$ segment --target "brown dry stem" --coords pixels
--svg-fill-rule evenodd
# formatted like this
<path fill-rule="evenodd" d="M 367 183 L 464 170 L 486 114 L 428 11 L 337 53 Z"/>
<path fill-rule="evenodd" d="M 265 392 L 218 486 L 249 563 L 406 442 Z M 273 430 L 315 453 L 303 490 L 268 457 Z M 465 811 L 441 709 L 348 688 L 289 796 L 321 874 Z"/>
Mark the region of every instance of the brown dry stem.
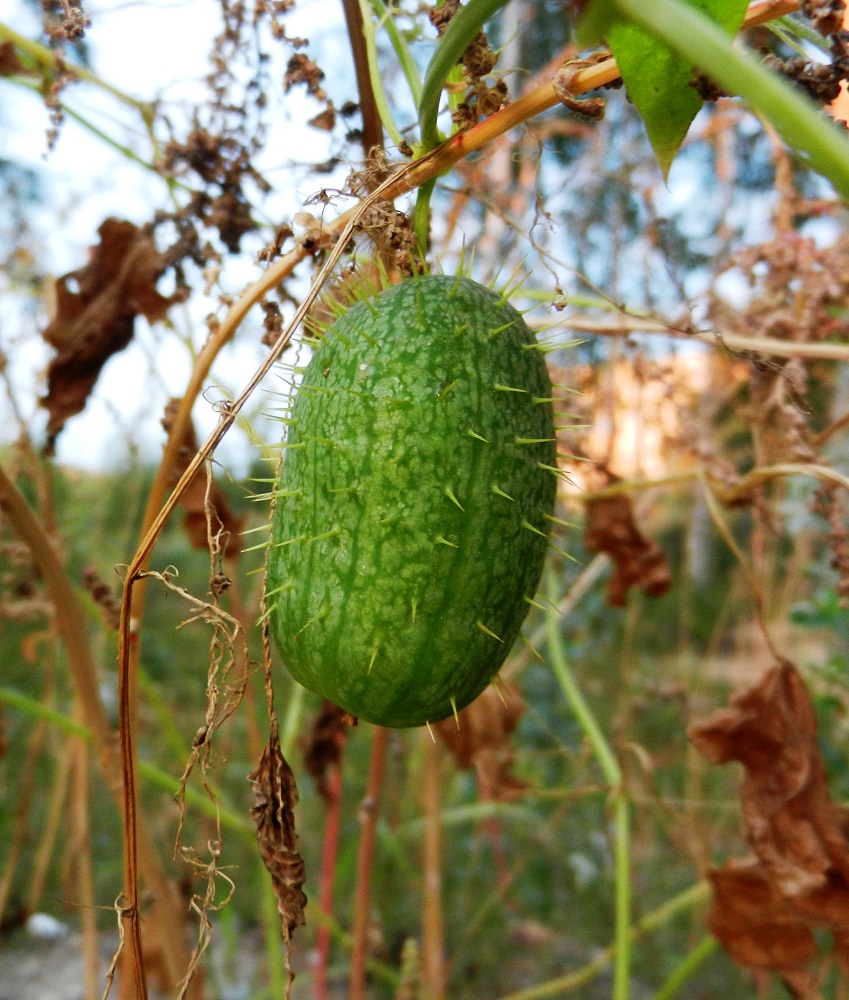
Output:
<path fill-rule="evenodd" d="M 126 807 L 126 798 L 122 792 L 122 767 L 116 752 L 115 739 L 99 695 L 97 671 L 91 655 L 86 628 L 86 615 L 65 572 L 64 567 L 43 526 L 4 469 L 0 466 L 0 507 L 18 536 L 27 544 L 48 587 L 55 609 L 55 619 L 66 650 L 69 668 L 82 717 L 91 732 L 97 752 L 99 766 L 106 784 L 122 808 Z M 153 846 L 153 841 L 144 822 L 140 820 L 137 830 L 134 823 L 134 844 L 145 879 L 152 895 L 151 919 L 161 921 L 168 940 L 167 969 L 172 983 L 178 983 L 189 956 L 183 944 L 182 926 L 171 903 L 171 893 Z M 139 940 L 138 962 L 141 957 Z"/>
<path fill-rule="evenodd" d="M 371 83 L 366 45 L 363 29 L 362 17 L 359 0 L 342 0 L 355 70 L 362 124 L 362 144 L 364 153 L 367 159 L 374 148 L 383 146 L 383 126 L 380 118 Z"/>

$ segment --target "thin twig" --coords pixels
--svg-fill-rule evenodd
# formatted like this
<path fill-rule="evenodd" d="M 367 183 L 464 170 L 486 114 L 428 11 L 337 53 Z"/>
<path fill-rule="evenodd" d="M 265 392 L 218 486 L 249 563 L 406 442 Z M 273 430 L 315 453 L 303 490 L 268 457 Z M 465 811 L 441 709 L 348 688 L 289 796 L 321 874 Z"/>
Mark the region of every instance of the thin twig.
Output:
<path fill-rule="evenodd" d="M 342 0 L 355 72 L 362 122 L 362 144 L 364 153 L 367 159 L 374 148 L 383 146 L 383 128 L 372 88 L 369 69 L 366 43 L 363 31 L 362 14 L 358 0 Z"/>
<path fill-rule="evenodd" d="M 424 991 L 429 1000 L 445 1000 L 446 976 L 444 945 L 444 925 L 442 903 L 442 787 L 440 746 L 426 728 L 421 730 L 420 742 L 422 747 L 422 794 L 425 822 L 422 877 L 423 887 L 422 936 L 421 962 Z"/>
<path fill-rule="evenodd" d="M 579 316 L 570 316 L 563 319 L 562 324 L 568 331 L 585 332 L 603 336 L 627 336 L 638 333 L 657 334 L 699 342 L 731 351 L 788 357 L 795 357 L 849 362 L 849 344 L 796 342 L 767 337 L 753 337 L 722 331 L 707 332 L 683 329 L 679 326 L 654 319 L 636 317 L 624 314 L 610 319 L 602 319 Z"/>
<path fill-rule="evenodd" d="M 375 725 L 373 737 L 369 772 L 365 797 L 360 807 L 361 827 L 358 851 L 352 935 L 353 939 L 348 1000 L 365 1000 L 365 988 L 366 962 L 368 951 L 368 932 L 371 918 L 370 903 L 370 886 L 376 836 L 379 800 L 383 782 L 384 764 L 388 742 L 389 730 Z"/>

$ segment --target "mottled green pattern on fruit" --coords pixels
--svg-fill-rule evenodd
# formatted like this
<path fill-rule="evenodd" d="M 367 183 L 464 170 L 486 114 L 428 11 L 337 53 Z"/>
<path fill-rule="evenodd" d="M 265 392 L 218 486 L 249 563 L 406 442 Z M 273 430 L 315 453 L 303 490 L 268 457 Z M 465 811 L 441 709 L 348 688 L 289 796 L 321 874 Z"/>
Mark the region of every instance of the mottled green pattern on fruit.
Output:
<path fill-rule="evenodd" d="M 521 316 L 493 292 L 466 279 L 428 275 L 405 282 L 349 309 L 323 338 L 307 368 L 293 405 L 269 555 L 268 589 L 272 631 L 292 676 L 353 714 L 384 726 L 409 727 L 444 718 L 468 704 L 495 675 L 516 637 L 541 575 L 556 481 L 548 467 L 556 466 L 550 382 L 542 356 Z"/>

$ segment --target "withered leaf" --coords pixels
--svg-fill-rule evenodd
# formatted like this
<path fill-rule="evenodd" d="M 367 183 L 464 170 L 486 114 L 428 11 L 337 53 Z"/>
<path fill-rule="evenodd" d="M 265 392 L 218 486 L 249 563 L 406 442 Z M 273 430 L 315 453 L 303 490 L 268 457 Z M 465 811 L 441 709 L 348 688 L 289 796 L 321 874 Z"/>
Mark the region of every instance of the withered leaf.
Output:
<path fill-rule="evenodd" d="M 277 901 L 284 940 L 288 943 L 295 928 L 305 924 L 304 910 L 307 898 L 302 889 L 305 879 L 304 861 L 296 847 L 297 839 L 293 809 L 299 800 L 294 775 L 282 754 L 277 736 L 274 732 L 263 752 L 257 768 L 249 776 L 255 797 L 255 805 L 250 810 L 256 826 L 259 849 L 264 866 L 271 876 Z"/>
<path fill-rule="evenodd" d="M 481 798 L 485 801 L 506 801 L 520 796 L 526 792 L 528 785 L 512 773 L 515 753 L 510 736 L 517 726 L 524 711 L 524 703 L 517 687 L 510 682 L 498 681 L 498 688 L 493 684 L 488 687 L 468 706 L 458 713 L 457 719 L 452 717 L 433 724 L 433 728 L 442 739 L 460 768 L 475 770 Z"/>
<path fill-rule="evenodd" d="M 669 590 L 671 578 L 666 556 L 658 544 L 642 535 L 637 527 L 630 498 L 623 493 L 591 500 L 586 506 L 584 541 L 589 552 L 606 552 L 614 561 L 614 570 L 608 585 L 607 602 L 610 606 L 624 607 L 628 588 L 637 584 L 648 596 L 661 597 Z"/>
<path fill-rule="evenodd" d="M 336 114 L 333 106 L 329 106 L 324 110 L 309 120 L 308 124 L 313 127 L 320 130 L 329 132 L 334 129 L 336 121 Z"/>
<path fill-rule="evenodd" d="M 761 864 L 756 858 L 730 860 L 708 874 L 714 893 L 708 917 L 708 926 L 738 965 L 784 972 L 802 968 L 817 956 L 817 948 L 813 933 L 797 916 L 774 889 Z"/>
<path fill-rule="evenodd" d="M 340 763 L 349 728 L 348 713 L 325 698 L 318 713 L 311 724 L 305 744 L 304 755 L 305 766 L 316 782 L 318 791 L 326 801 L 329 797 L 327 778 L 327 771 Z"/>
<path fill-rule="evenodd" d="M 100 243 L 93 249 L 89 264 L 55 281 L 55 310 L 53 318 L 42 336 L 57 352 L 49 365 L 47 374 L 48 392 L 42 403 L 48 411 L 48 448 L 52 448 L 67 419 L 81 412 L 106 361 L 127 346 L 133 336 L 135 317 L 141 314 L 151 322 L 163 319 L 171 305 L 184 297 L 180 291 L 167 298 L 156 290 L 157 281 L 165 269 L 165 263 L 149 235 L 129 221 L 109 218 L 99 226 Z"/>
<path fill-rule="evenodd" d="M 211 526 L 214 543 L 222 554 L 228 557 L 237 555 L 241 549 L 240 531 L 243 525 L 243 519 L 235 515 L 226 496 L 220 486 L 213 480 L 209 487 L 209 502 L 212 514 L 209 525 L 206 512 L 207 492 L 207 479 L 205 471 L 199 469 L 180 499 L 180 504 L 186 512 L 184 520 L 184 530 L 193 548 L 202 550 L 209 548 Z M 198 443 L 194 426 L 190 423 L 184 436 L 171 476 L 171 486 L 176 483 L 198 451 Z M 180 401 L 172 398 L 167 405 L 162 423 L 167 432 Z"/>
<path fill-rule="evenodd" d="M 316 63 L 303 53 L 295 53 L 289 60 L 284 77 L 284 88 L 287 93 L 293 86 L 304 84 L 310 94 L 320 100 L 326 99 L 326 93 L 320 85 L 325 74 Z"/>
<path fill-rule="evenodd" d="M 793 932 L 799 954 L 804 953 L 802 929 L 824 928 L 833 931 L 835 942 L 834 957 L 843 965 L 846 961 L 845 941 L 849 940 L 849 811 L 832 800 L 828 791 L 825 767 L 817 744 L 815 711 L 803 679 L 793 665 L 783 660 L 768 671 L 756 686 L 732 699 L 730 707 L 689 728 L 690 740 L 713 763 L 740 761 L 746 772 L 740 790 L 743 816 L 749 843 L 758 861 L 757 874 L 769 887 L 758 889 L 764 902 L 764 920 L 775 922 L 782 912 L 793 917 L 800 927 Z M 750 897 L 756 892 L 752 876 L 744 889 Z M 728 901 L 732 885 L 727 879 L 723 899 Z M 736 919 L 733 912 L 725 918 L 732 927 Z M 734 945 L 722 940 L 733 954 Z"/>

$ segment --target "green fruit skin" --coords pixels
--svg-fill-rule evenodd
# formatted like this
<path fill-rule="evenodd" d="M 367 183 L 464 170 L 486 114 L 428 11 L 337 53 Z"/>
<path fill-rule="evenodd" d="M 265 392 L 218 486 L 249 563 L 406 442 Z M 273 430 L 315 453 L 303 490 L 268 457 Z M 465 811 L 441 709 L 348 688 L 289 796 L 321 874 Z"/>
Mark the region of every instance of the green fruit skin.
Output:
<path fill-rule="evenodd" d="M 541 575 L 556 490 L 556 461 L 550 381 L 543 357 L 521 315 L 494 292 L 462 277 L 424 276 L 406 281 L 346 310 L 317 346 L 294 400 L 274 515 L 267 585 L 271 629 L 288 670 L 300 683 L 356 716 L 388 727 L 410 727 L 441 720 L 469 704 L 494 677 L 516 638 Z"/>

